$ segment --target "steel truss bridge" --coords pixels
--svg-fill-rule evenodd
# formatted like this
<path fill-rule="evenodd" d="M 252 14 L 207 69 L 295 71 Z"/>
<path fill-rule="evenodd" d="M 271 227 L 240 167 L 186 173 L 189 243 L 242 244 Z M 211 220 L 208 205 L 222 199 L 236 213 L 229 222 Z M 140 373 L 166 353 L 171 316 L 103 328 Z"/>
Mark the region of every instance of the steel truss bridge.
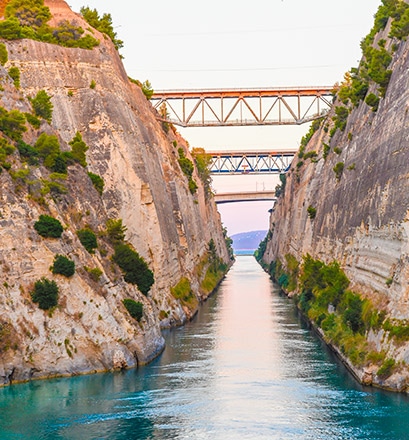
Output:
<path fill-rule="evenodd" d="M 236 126 L 269 125 L 299 125 L 324 116 L 332 105 L 332 93 L 333 87 L 285 87 L 281 88 L 245 89 L 218 89 L 159 91 L 155 91 L 151 99 L 153 105 L 158 111 L 158 119 L 178 126 L 187 127 Z"/>
<path fill-rule="evenodd" d="M 287 172 L 290 166 L 296 152 L 288 150 L 289 151 L 238 151 L 208 152 L 211 157 L 210 172 L 215 175 L 219 174 L 281 174 Z"/>

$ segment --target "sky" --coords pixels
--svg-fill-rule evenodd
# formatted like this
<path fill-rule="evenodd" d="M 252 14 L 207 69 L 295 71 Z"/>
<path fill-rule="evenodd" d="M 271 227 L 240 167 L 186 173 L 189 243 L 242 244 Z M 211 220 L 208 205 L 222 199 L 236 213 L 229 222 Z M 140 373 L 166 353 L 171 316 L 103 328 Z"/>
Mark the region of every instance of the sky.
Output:
<path fill-rule="evenodd" d="M 200 2 L 189 0 L 158 0 L 151 2 L 124 0 L 67 0 L 72 9 L 78 12 L 81 6 L 96 8 L 100 14 L 110 12 L 118 37 L 124 41 L 124 47 L 120 50 L 128 76 L 142 81 L 149 80 L 155 90 L 215 88 L 257 88 L 293 86 L 331 86 L 343 80 L 344 73 L 358 65 L 361 57 L 360 42 L 373 26 L 373 16 L 382 0 L 254 0 L 246 2 L 211 0 Z M 192 147 L 203 147 L 208 151 L 224 149 L 236 150 L 255 149 L 297 149 L 301 138 L 309 129 L 308 123 L 300 126 L 185 128 L 178 129 Z M 268 211 L 271 207 L 271 201 L 219 205 L 219 211 L 230 235 L 251 230 L 268 229 Z M 251 191 L 261 188 L 272 189 L 277 183 L 277 176 L 214 177 L 213 187 L 216 192 L 232 191 L 236 188 Z"/>

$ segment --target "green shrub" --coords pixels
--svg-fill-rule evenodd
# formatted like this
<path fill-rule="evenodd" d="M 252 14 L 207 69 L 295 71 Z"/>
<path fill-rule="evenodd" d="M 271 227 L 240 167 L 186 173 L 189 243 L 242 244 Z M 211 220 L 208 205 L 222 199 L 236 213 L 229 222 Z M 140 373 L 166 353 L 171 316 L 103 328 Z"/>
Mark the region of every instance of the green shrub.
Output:
<path fill-rule="evenodd" d="M 127 227 L 122 224 L 122 219 L 111 219 L 107 220 L 106 225 L 107 234 L 111 242 L 115 244 L 124 241 L 127 228 Z"/>
<path fill-rule="evenodd" d="M 125 307 L 131 316 L 139 322 L 140 320 L 143 316 L 143 305 L 141 302 L 137 302 L 132 299 L 127 298 L 122 301 Z"/>
<path fill-rule="evenodd" d="M 376 94 L 371 93 L 366 97 L 365 102 L 366 104 L 372 108 L 372 111 L 376 112 L 378 108 L 380 100 L 380 98 L 375 95 Z"/>
<path fill-rule="evenodd" d="M 88 172 L 88 176 L 89 176 L 91 180 L 93 185 L 100 195 L 102 195 L 104 187 L 104 180 L 98 175 L 91 172 Z"/>
<path fill-rule="evenodd" d="M 33 109 L 36 115 L 44 119 L 50 123 L 52 119 L 53 105 L 51 101 L 51 97 L 43 90 L 40 90 L 35 97 L 30 99 Z"/>
<path fill-rule="evenodd" d="M 50 268 L 53 274 L 60 274 L 69 277 L 73 276 L 75 272 L 75 262 L 62 255 L 57 254 L 54 259 L 53 265 Z"/>
<path fill-rule="evenodd" d="M 335 154 L 340 155 L 342 153 L 342 149 L 338 147 L 334 147 L 334 151 L 333 149 L 334 153 L 337 153 Z"/>
<path fill-rule="evenodd" d="M 326 159 L 330 151 L 330 147 L 329 145 L 324 143 L 323 146 L 323 156 L 324 160 Z"/>
<path fill-rule="evenodd" d="M 72 149 L 71 154 L 72 158 L 82 166 L 85 167 L 87 166 L 86 157 L 86 152 L 89 148 L 84 141 L 83 142 L 82 135 L 78 132 L 77 132 L 74 137 L 69 143 Z"/>
<path fill-rule="evenodd" d="M 17 110 L 8 111 L 2 107 L 0 107 L 0 129 L 4 134 L 12 139 L 12 140 L 17 141 L 22 139 L 22 134 L 27 131 L 25 124 L 26 120 L 24 114 Z"/>
<path fill-rule="evenodd" d="M 0 21 L 0 38 L 5 38 L 3 39 L 11 40 L 18 39 L 22 37 L 22 30 L 18 19 L 17 19 L 13 17 L 9 18 L 5 19 L 7 20 Z"/>
<path fill-rule="evenodd" d="M 90 35 L 88 34 L 83 37 L 84 31 L 81 27 L 76 26 L 74 22 L 70 22 L 67 20 L 63 20 L 59 22 L 58 27 L 53 29 L 52 33 L 53 37 L 50 42 L 58 44 L 65 47 L 81 48 L 86 49 L 91 49 L 99 45 L 99 41 Z"/>
<path fill-rule="evenodd" d="M 93 254 L 98 246 L 97 242 L 97 238 L 95 234 L 92 230 L 88 228 L 87 228 L 82 229 L 77 231 L 77 235 L 81 243 L 84 247 L 89 253 Z"/>
<path fill-rule="evenodd" d="M 356 169 L 356 165 L 355 162 L 353 163 L 346 168 L 351 171 Z"/>
<path fill-rule="evenodd" d="M 26 159 L 30 166 L 31 165 L 38 165 L 38 160 L 39 154 L 37 150 L 33 147 L 20 140 L 21 141 L 18 141 L 16 145 L 22 159 Z"/>
<path fill-rule="evenodd" d="M 387 378 L 392 374 L 396 364 L 395 360 L 391 358 L 387 358 L 379 369 L 377 373 L 378 377 L 382 379 L 386 379 Z"/>
<path fill-rule="evenodd" d="M 95 80 L 91 80 L 90 87 L 91 89 L 95 89 L 96 85 L 96 84 Z"/>
<path fill-rule="evenodd" d="M 40 309 L 47 310 L 54 307 L 58 304 L 58 296 L 59 290 L 57 284 L 53 281 L 48 280 L 47 278 L 43 277 L 34 284 L 34 290 L 31 295 L 33 302 L 38 303 Z"/>
<path fill-rule="evenodd" d="M 303 157 L 304 160 L 310 159 L 314 159 L 318 156 L 317 155 L 316 151 L 309 151 L 309 152 L 304 154 Z"/>
<path fill-rule="evenodd" d="M 35 147 L 39 155 L 44 161 L 44 166 L 51 170 L 55 172 L 66 174 L 67 172 L 67 163 L 65 155 L 60 151 L 60 145 L 57 136 L 53 135 L 48 135 L 47 133 L 43 132 L 39 137 L 35 143 Z"/>
<path fill-rule="evenodd" d="M 336 179 L 339 180 L 340 180 L 341 177 L 344 169 L 344 163 L 342 162 L 338 162 L 333 168 L 333 170 L 336 175 Z"/>
<path fill-rule="evenodd" d="M 92 280 L 96 282 L 98 282 L 103 273 L 99 268 L 93 268 L 91 269 L 87 267 L 84 267 L 84 268 L 87 272 Z"/>
<path fill-rule="evenodd" d="M 115 252 L 113 256 L 113 260 L 121 269 L 124 273 L 124 280 L 129 283 L 136 284 L 139 290 L 146 296 L 154 282 L 153 272 L 149 268 L 147 264 L 142 257 L 128 245 L 123 243 L 115 245 Z"/>
<path fill-rule="evenodd" d="M 41 120 L 37 117 L 31 114 L 32 113 L 25 112 L 24 115 L 28 123 L 37 129 L 40 128 L 41 124 Z"/>
<path fill-rule="evenodd" d="M 340 131 L 344 131 L 346 127 L 349 111 L 347 107 L 341 106 L 336 106 L 335 109 L 335 116 L 332 118 L 335 123 L 334 128 L 336 129 L 340 129 Z"/>
<path fill-rule="evenodd" d="M 8 53 L 6 45 L 4 43 L 0 43 L 0 64 L 4 66 L 7 63 L 8 59 Z"/>
<path fill-rule="evenodd" d="M 178 282 L 178 284 L 171 288 L 171 294 L 172 294 L 174 298 L 179 299 L 184 301 L 188 301 L 191 297 L 192 293 L 191 286 L 191 284 L 188 278 L 184 277 Z"/>
<path fill-rule="evenodd" d="M 212 182 L 210 170 L 212 159 L 211 155 L 207 153 L 203 148 L 192 148 L 192 155 L 193 155 L 199 177 L 203 184 L 206 196 L 208 196 L 212 193 L 211 182 Z M 177 145 L 177 141 L 173 141 L 176 142 L 175 148 Z"/>
<path fill-rule="evenodd" d="M 343 321 L 354 333 L 364 331 L 364 322 L 362 318 L 363 306 L 363 302 L 359 296 L 350 292 L 346 292 L 343 299 L 341 306 L 344 310 L 342 316 Z"/>
<path fill-rule="evenodd" d="M 307 209 L 307 212 L 310 219 L 314 219 L 316 216 L 316 208 L 315 208 L 311 205 L 309 205 Z"/>
<path fill-rule="evenodd" d="M 19 89 L 20 87 L 20 70 L 16 67 L 11 67 L 8 71 L 9 76 L 11 77 L 13 81 L 16 88 Z"/>
<path fill-rule="evenodd" d="M 56 238 L 60 238 L 63 232 L 63 228 L 59 220 L 47 215 L 40 215 L 39 219 L 34 225 L 35 230 L 43 237 Z"/>
<path fill-rule="evenodd" d="M 59 22 L 57 27 L 53 28 L 48 25 L 51 15 L 49 8 L 45 6 L 43 0 L 12 0 L 7 3 L 5 18 L 6 16 L 6 20 L 0 22 L 0 38 L 11 39 L 27 38 L 68 47 L 77 47 L 87 49 L 91 49 L 99 44 L 99 41 L 90 35 L 85 35 L 83 38 L 84 30 L 76 25 L 74 21 L 63 20 Z"/>
<path fill-rule="evenodd" d="M 88 7 L 81 7 L 80 11 L 83 17 L 87 22 L 91 26 L 101 32 L 105 34 L 110 38 L 114 45 L 117 50 L 123 47 L 123 41 L 119 40 L 113 26 L 112 19 L 111 15 L 106 13 L 100 17 L 98 11 L 95 9 L 91 9 Z"/>
<path fill-rule="evenodd" d="M 193 180 L 192 175 L 194 170 L 194 166 L 193 162 L 189 159 L 185 157 L 184 149 L 180 148 L 178 149 L 179 157 L 178 161 L 183 173 L 188 177 L 188 186 L 191 193 L 194 194 L 198 188 L 197 183 Z"/>

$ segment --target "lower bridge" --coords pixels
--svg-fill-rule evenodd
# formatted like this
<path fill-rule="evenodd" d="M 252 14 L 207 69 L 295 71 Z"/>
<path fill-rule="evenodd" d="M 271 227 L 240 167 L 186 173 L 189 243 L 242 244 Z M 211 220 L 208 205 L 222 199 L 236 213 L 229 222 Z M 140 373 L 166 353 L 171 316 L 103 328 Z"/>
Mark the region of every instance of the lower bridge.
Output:
<path fill-rule="evenodd" d="M 275 202 L 276 198 L 275 191 L 249 191 L 245 192 L 229 193 L 215 193 L 214 197 L 216 204 L 233 203 L 239 202 L 260 201 L 270 201 Z"/>

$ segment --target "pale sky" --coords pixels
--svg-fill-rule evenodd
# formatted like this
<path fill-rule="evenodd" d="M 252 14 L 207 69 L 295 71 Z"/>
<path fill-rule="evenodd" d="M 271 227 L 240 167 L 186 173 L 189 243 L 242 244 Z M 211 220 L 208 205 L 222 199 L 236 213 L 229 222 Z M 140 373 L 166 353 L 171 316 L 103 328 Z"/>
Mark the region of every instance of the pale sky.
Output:
<path fill-rule="evenodd" d="M 189 0 L 162 0 L 150 2 L 123 0 L 67 0 L 73 10 L 78 12 L 81 6 L 96 8 L 100 14 L 110 12 L 118 37 L 126 43 L 121 51 L 128 76 L 143 81 L 148 79 L 155 90 L 215 88 L 232 88 L 292 86 L 330 86 L 343 80 L 343 74 L 353 67 L 357 67 L 361 56 L 360 42 L 373 26 L 373 16 L 382 0 L 254 0 L 246 2 L 211 0 L 196 2 Z M 179 129 L 192 147 L 203 147 L 209 151 L 221 149 L 260 149 L 297 148 L 300 140 L 310 127 L 306 124 L 301 126 L 194 128 Z M 219 205 L 223 221 L 230 235 L 251 230 L 268 229 L 268 202 Z M 246 181 L 231 177 L 213 179 L 215 191 L 233 190 L 237 186 L 245 190 L 255 190 L 263 185 L 267 190 L 278 182 L 274 176 L 246 176 Z"/>

